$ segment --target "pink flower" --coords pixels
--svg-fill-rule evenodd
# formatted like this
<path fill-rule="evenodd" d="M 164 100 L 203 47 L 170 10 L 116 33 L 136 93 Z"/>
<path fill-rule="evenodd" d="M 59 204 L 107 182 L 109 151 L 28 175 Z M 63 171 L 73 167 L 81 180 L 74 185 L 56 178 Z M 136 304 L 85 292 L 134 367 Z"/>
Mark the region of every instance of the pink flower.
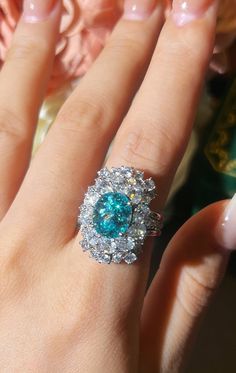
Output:
<path fill-rule="evenodd" d="M 63 12 L 60 30 L 60 38 L 56 50 L 56 57 L 49 87 L 49 92 L 54 91 L 61 86 L 68 80 L 78 77 L 84 74 L 102 49 L 108 36 L 122 13 L 123 0 L 63 0 Z M 10 46 L 14 30 L 22 12 L 22 6 L 23 0 L 0 0 L 0 67 L 5 59 L 7 50 Z"/>
<path fill-rule="evenodd" d="M 60 30 L 60 38 L 56 50 L 56 56 L 53 70 L 49 86 L 49 93 L 54 91 L 59 88 L 66 82 L 74 78 L 82 76 L 88 69 L 99 53 L 104 46 L 108 36 L 122 13 L 124 0 L 63 0 L 63 12 Z M 236 0 L 221 0 L 217 29 L 218 31 L 214 56 L 211 65 L 213 69 L 219 72 L 224 72 L 229 66 L 229 59 L 227 53 L 236 40 Z M 5 59 L 7 50 L 11 43 L 13 33 L 22 11 L 22 6 L 23 0 L 0 0 L 0 68 Z M 171 0 L 164 0 L 167 8 L 171 6 Z"/>

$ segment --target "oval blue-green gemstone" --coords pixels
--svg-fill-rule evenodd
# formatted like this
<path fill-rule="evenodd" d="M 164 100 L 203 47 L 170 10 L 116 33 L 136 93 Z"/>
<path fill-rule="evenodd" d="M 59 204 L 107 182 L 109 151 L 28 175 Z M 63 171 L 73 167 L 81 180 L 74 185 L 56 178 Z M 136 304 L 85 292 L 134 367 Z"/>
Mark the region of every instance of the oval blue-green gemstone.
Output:
<path fill-rule="evenodd" d="M 105 193 L 96 203 L 94 209 L 93 221 L 94 227 L 97 232 L 103 236 L 110 238 L 117 238 L 120 234 L 124 234 L 128 231 L 132 218 L 132 206 L 130 201 L 128 197 L 122 193 L 114 192 Z"/>

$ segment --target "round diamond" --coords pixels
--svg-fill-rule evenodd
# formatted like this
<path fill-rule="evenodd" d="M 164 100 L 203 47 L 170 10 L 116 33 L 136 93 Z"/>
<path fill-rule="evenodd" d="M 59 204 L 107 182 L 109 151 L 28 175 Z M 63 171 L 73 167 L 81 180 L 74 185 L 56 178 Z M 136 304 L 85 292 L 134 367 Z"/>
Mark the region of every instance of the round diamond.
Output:
<path fill-rule="evenodd" d="M 105 193 L 97 202 L 94 209 L 93 222 L 96 232 L 106 237 L 111 238 L 118 238 L 121 234 L 125 234 L 128 230 L 132 219 L 132 206 L 129 199 L 126 195 L 119 193 L 109 192 L 111 193 Z"/>
<path fill-rule="evenodd" d="M 148 191 L 153 191 L 157 188 L 156 187 L 154 180 L 153 180 L 150 178 L 144 181 L 145 189 Z"/>
<path fill-rule="evenodd" d="M 143 224 L 133 224 L 129 230 L 129 235 L 131 235 L 134 239 L 139 240 L 143 240 L 145 238 L 147 231 L 146 226 Z"/>
<path fill-rule="evenodd" d="M 128 195 L 133 204 L 139 204 L 142 199 L 142 191 L 140 190 L 131 190 Z"/>
<path fill-rule="evenodd" d="M 131 238 L 129 237 L 127 240 L 127 250 L 130 251 L 134 249 L 135 247 L 135 241 Z"/>
<path fill-rule="evenodd" d="M 93 206 L 97 201 L 99 198 L 99 194 L 95 192 L 92 192 L 88 193 L 85 197 L 85 203 Z"/>
<path fill-rule="evenodd" d="M 118 264 L 121 263 L 121 262 L 123 258 L 123 254 L 119 252 L 114 254 L 113 254 L 112 258 L 113 262 L 118 263 Z"/>
<path fill-rule="evenodd" d="M 131 264 L 137 260 L 137 256 L 133 253 L 131 253 L 127 254 L 124 258 L 124 259 L 127 264 Z"/>

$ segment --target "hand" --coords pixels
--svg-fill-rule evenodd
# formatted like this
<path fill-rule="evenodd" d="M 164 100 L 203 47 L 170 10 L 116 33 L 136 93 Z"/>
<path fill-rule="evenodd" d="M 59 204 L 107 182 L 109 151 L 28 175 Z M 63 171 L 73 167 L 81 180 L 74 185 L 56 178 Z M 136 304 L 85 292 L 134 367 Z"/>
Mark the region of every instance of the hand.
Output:
<path fill-rule="evenodd" d="M 1 271 L 0 350 L 1 372 L 73 372 L 90 373 L 179 372 L 185 362 L 190 341 L 194 335 L 200 318 L 223 274 L 228 255 L 223 249 L 219 250 L 219 238 L 224 230 L 216 235 L 216 228 L 225 207 L 225 202 L 214 205 L 193 218 L 179 231 L 168 247 L 160 270 L 144 299 L 151 252 L 149 244 L 137 263 L 131 266 L 124 264 L 101 265 L 92 260 L 79 246 L 81 238 L 75 231 L 76 217 L 86 189 L 93 181 L 104 160 L 110 142 L 118 132 L 106 166 L 130 165 L 143 170 L 157 181 L 159 192 L 156 208 L 162 209 L 172 180 L 188 140 L 204 76 L 212 54 L 217 8 L 214 1 L 198 11 L 199 1 L 187 1 L 189 8 L 180 14 L 181 1 L 175 1 L 175 11 L 163 25 L 163 12 L 161 6 L 153 7 L 154 3 L 137 3 L 136 13 L 132 13 L 129 0 L 126 4 L 126 16 L 117 25 L 103 52 L 62 108 L 44 143 L 29 166 L 33 136 L 39 110 L 50 73 L 60 16 L 60 3 L 50 1 L 32 0 L 36 7 L 27 8 L 16 30 L 12 47 L 0 76 L 0 193 L 1 197 L 0 256 Z"/>

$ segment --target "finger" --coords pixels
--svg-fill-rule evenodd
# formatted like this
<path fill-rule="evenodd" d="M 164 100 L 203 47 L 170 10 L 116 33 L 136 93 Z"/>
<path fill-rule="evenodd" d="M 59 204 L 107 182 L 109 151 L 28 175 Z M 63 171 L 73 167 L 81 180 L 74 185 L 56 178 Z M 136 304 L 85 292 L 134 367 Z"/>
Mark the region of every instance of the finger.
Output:
<path fill-rule="evenodd" d="M 112 151 L 107 163 L 108 167 L 126 165 L 146 171 L 146 174 L 154 177 L 157 183 L 159 197 L 156 205 L 158 209 L 162 209 L 172 179 L 188 140 L 204 76 L 212 54 L 216 20 L 216 2 L 202 14 L 200 18 L 181 27 L 175 25 L 172 14 L 163 28 L 147 74 L 130 110 L 118 132 Z M 131 301 L 126 303 L 128 313 L 128 307 L 133 305 L 134 293 L 137 306 L 141 306 L 141 301 L 137 301 L 143 298 L 145 285 L 149 267 L 150 250 L 145 249 L 142 258 L 130 268 L 120 268 L 116 265 L 106 270 L 108 278 L 107 282 L 110 283 L 110 275 L 117 288 L 124 288 L 122 296 Z M 89 259 L 84 255 L 82 261 L 90 268 Z M 98 267 L 97 272 L 103 271 Z M 182 92 L 187 92 L 183 96 Z"/>
<path fill-rule="evenodd" d="M 34 159 L 28 176 L 18 197 L 13 206 L 14 210 L 13 214 L 17 220 L 16 208 L 19 208 L 22 221 L 22 204 L 26 215 L 35 215 L 39 219 L 41 228 L 52 237 L 56 236 L 58 240 L 67 240 L 74 235 L 76 218 L 78 208 L 88 184 L 94 177 L 98 167 L 102 164 L 110 142 L 126 111 L 149 62 L 163 21 L 163 15 L 162 8 L 158 7 L 151 17 L 138 22 L 123 19 L 119 22 L 105 48 L 93 66 L 80 83 L 78 87 L 64 106 L 59 115 L 45 142 Z M 42 209 L 42 202 L 47 211 L 47 217 Z"/>
<path fill-rule="evenodd" d="M 176 26 L 171 14 L 162 31 L 152 60 L 147 74 L 140 90 L 118 133 L 108 165 L 113 166 L 128 165 L 145 170 L 147 174 L 154 176 L 157 181 L 159 198 L 158 207 L 163 207 L 174 174 L 186 147 L 191 131 L 204 78 L 212 53 L 215 35 L 216 9 L 216 1 L 212 6 L 206 10 L 203 17 L 180 27 Z M 189 0 L 189 4 L 197 2 Z"/>
<path fill-rule="evenodd" d="M 145 299 L 142 317 L 142 346 L 141 350 L 142 362 L 142 372 L 150 371 L 173 372 L 183 371 L 183 366 L 186 362 L 190 348 L 198 330 L 201 318 L 209 304 L 214 293 L 221 281 L 228 260 L 229 250 L 222 249 L 222 232 L 219 231 L 218 226 L 222 218 L 226 202 L 221 202 L 207 208 L 193 217 L 179 230 L 168 246 L 161 263 L 160 268 L 154 279 Z"/>
<path fill-rule="evenodd" d="M 159 196 L 157 207 L 162 208 L 167 194 L 169 186 L 190 134 L 195 111 L 205 73 L 212 54 L 216 20 L 216 7 L 215 3 L 197 19 L 180 28 L 173 20 L 173 13 L 163 28 L 149 68 L 143 83 L 118 133 L 110 156 L 107 163 L 108 167 L 127 165 L 146 171 L 146 174 L 154 177 L 158 183 Z M 99 265 L 88 257 L 88 253 L 81 253 L 79 260 L 80 266 L 86 269 L 88 283 L 93 278 L 95 283 L 103 284 L 104 302 L 108 302 L 112 307 L 114 321 L 115 314 L 120 323 L 125 322 L 132 317 L 132 326 L 138 328 L 138 323 L 141 311 L 149 268 L 151 252 L 150 247 L 145 247 L 144 252 L 136 264 L 131 266 L 111 264 L 110 266 Z M 78 243 L 82 240 L 79 234 L 73 250 L 78 250 Z M 132 328 L 132 335 L 136 334 Z M 102 299 L 103 293 L 99 293 Z M 185 96 L 181 92 L 186 92 Z"/>
<path fill-rule="evenodd" d="M 40 0 L 35 2 L 36 6 L 34 12 L 27 8 L 28 1 L 25 2 L 25 11 L 17 26 L 11 47 L 7 55 L 6 61 L 1 71 L 0 78 L 0 194 L 0 217 L 2 217 L 11 203 L 19 187 L 27 169 L 31 153 L 32 141 L 37 120 L 39 108 L 43 99 L 54 56 L 58 32 L 60 16 L 60 3 L 57 1 L 53 7 L 54 0 L 48 0 L 42 3 Z M 36 4 L 40 2 L 40 7 Z"/>

